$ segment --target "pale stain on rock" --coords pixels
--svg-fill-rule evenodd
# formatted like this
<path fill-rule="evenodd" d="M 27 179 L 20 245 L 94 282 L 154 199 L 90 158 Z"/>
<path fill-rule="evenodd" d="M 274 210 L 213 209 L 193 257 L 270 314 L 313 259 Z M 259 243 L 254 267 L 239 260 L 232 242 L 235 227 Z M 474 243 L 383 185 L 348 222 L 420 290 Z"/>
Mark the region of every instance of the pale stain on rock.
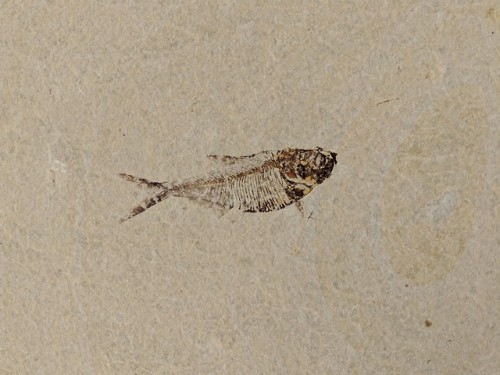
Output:
<path fill-rule="evenodd" d="M 478 202 L 484 186 L 485 157 L 484 146 L 487 128 L 486 116 L 481 101 L 471 94 L 470 88 L 462 87 L 451 95 L 438 102 L 423 115 L 411 133 L 402 143 L 387 175 L 383 193 L 382 220 L 383 248 L 389 254 L 392 265 L 396 271 L 415 283 L 422 284 L 432 283 L 450 272 L 465 249 L 474 229 Z"/>

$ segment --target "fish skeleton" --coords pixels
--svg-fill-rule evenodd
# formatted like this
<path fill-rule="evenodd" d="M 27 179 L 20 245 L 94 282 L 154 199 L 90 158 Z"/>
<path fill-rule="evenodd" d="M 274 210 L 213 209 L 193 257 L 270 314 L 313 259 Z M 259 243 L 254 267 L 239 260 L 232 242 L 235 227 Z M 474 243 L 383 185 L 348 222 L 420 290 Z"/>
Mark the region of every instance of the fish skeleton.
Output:
<path fill-rule="evenodd" d="M 210 159 L 218 162 L 221 168 L 207 176 L 189 179 L 177 184 L 169 184 L 165 182 L 156 182 L 123 173 L 118 175 L 126 180 L 135 183 L 138 187 L 153 190 L 152 194 L 129 212 L 120 222 L 126 221 L 171 196 L 186 198 L 214 209 L 220 215 L 235 207 L 244 212 L 265 212 L 279 210 L 294 203 L 298 205 L 300 200 L 330 176 L 334 166 L 337 162 L 336 158 L 337 154 L 318 147 L 314 149 L 294 149 L 288 148 L 283 150 L 267 151 L 245 156 L 231 156 L 209 155 Z"/>

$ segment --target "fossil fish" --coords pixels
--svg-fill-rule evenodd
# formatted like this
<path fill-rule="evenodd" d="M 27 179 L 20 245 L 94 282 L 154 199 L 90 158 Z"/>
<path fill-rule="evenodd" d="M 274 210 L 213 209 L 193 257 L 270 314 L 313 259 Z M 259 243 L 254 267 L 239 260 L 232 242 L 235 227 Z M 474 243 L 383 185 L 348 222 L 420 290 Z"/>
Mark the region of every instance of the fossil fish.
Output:
<path fill-rule="evenodd" d="M 177 184 L 171 184 L 164 182 L 155 182 L 123 173 L 119 175 L 126 180 L 135 183 L 138 187 L 152 190 L 151 195 L 130 211 L 128 215 L 119 221 L 123 222 L 140 213 L 171 196 L 186 198 L 215 209 L 220 216 L 234 207 L 246 212 L 266 212 L 281 209 L 295 202 L 300 209 L 299 200 L 311 192 L 313 188 L 325 181 L 330 175 L 335 164 L 337 154 L 318 147 L 314 149 L 287 149 L 275 151 L 266 151 L 246 156 L 227 156 L 209 155 L 208 157 L 219 164 L 220 169 L 204 177 L 190 179 Z"/>

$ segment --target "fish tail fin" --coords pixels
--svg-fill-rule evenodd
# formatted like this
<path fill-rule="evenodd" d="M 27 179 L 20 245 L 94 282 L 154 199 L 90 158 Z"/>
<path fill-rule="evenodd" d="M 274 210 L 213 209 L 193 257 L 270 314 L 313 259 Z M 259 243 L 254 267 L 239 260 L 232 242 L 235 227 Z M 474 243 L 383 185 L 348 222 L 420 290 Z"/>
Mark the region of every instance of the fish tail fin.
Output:
<path fill-rule="evenodd" d="M 151 189 L 165 189 L 167 186 L 163 183 L 151 181 L 149 180 L 124 173 L 120 173 L 119 176 L 127 181 L 135 183 L 138 187 L 142 189 L 146 188 Z"/>
<path fill-rule="evenodd" d="M 140 204 L 136 206 L 131 209 L 128 215 L 120 219 L 120 223 L 121 223 L 143 212 L 153 206 L 169 197 L 173 191 L 170 189 L 166 189 L 154 194 L 143 200 Z"/>
<path fill-rule="evenodd" d="M 128 181 L 135 183 L 138 187 L 143 188 L 152 189 L 156 189 L 157 191 L 153 193 L 145 199 L 138 205 L 132 208 L 127 216 L 120 219 L 120 223 L 121 223 L 143 212 L 149 208 L 164 200 L 169 197 L 172 193 L 172 188 L 163 183 L 150 181 L 146 179 L 137 177 L 123 173 L 118 175 Z"/>

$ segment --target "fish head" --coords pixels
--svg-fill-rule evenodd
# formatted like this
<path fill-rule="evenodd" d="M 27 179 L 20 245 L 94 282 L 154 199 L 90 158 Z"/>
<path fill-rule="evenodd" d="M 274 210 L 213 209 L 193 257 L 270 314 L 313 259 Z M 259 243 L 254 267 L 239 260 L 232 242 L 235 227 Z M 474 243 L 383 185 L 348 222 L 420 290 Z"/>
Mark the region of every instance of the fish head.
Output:
<path fill-rule="evenodd" d="M 302 150 L 304 149 L 288 150 L 288 157 L 283 158 L 282 165 L 285 177 L 291 182 L 303 184 L 310 187 L 320 184 L 330 176 L 334 166 L 337 162 L 336 159 L 336 153 L 317 147 L 316 149 Z"/>

